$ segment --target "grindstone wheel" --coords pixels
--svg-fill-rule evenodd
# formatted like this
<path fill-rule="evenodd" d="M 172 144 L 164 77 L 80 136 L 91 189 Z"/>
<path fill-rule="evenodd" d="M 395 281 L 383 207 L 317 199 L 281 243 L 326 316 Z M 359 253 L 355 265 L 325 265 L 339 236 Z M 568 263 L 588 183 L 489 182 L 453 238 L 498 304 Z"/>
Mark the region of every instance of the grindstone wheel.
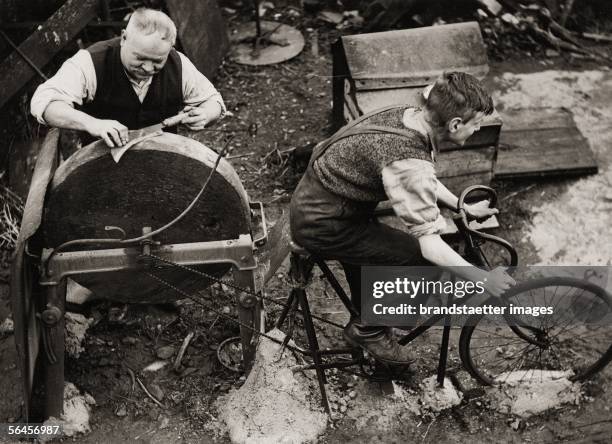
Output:
<path fill-rule="evenodd" d="M 159 228 L 176 218 L 192 201 L 206 180 L 217 158 L 217 154 L 197 141 L 173 134 L 165 133 L 159 136 L 147 139 L 130 148 L 116 164 L 104 142 L 97 141 L 79 150 L 58 168 L 48 189 L 45 204 L 42 228 L 42 245 L 47 248 L 54 248 L 67 241 L 88 238 L 117 238 L 117 231 L 107 232 L 104 227 L 111 226 L 120 227 L 128 238 L 141 236 L 143 227 Z M 250 213 L 247 196 L 238 176 L 229 163 L 222 159 L 203 194 L 189 213 L 174 226 L 154 237 L 155 241 L 165 244 L 203 242 L 236 239 L 242 234 L 250 234 Z M 172 301 L 182 296 L 142 272 L 127 270 L 75 276 L 74 280 L 91 290 L 98 297 L 124 302 L 138 302 L 155 303 Z M 154 269 L 154 274 L 185 291 L 202 290 L 210 284 L 210 280 L 187 271 L 174 268 Z M 220 278 L 231 268 L 229 264 L 198 265 L 198 270 Z M 83 247 L 75 246 L 73 250 L 92 250 L 97 248 L 90 245 Z M 99 248 L 117 248 L 105 246 Z"/>

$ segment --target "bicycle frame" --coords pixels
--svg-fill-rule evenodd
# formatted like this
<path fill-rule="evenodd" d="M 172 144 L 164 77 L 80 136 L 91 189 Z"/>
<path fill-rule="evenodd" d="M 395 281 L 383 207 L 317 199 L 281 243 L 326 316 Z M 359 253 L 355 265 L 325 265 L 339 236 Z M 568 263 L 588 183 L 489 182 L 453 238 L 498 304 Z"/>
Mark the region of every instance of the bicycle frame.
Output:
<path fill-rule="evenodd" d="M 518 263 L 518 255 L 516 249 L 507 241 L 499 237 L 472 229 L 469 225 L 468 216 L 465 207 L 465 200 L 472 192 L 484 192 L 490 197 L 490 207 L 494 207 L 497 202 L 496 192 L 491 188 L 485 186 L 477 185 L 465 189 L 459 196 L 455 220 L 458 230 L 464 241 L 466 250 L 465 255 L 467 260 L 475 266 L 487 269 L 492 269 L 490 262 L 481 248 L 483 241 L 488 241 L 499 245 L 508 251 L 510 258 L 508 266 L 515 267 Z M 423 334 L 434 325 L 445 319 L 437 375 L 438 384 L 443 385 L 445 376 L 448 351 L 448 346 L 450 331 L 450 315 L 433 315 L 420 325 L 411 330 L 408 334 L 399 339 L 398 343 L 403 346 L 411 342 Z M 536 345 L 545 345 L 520 329 L 509 314 L 504 314 L 504 318 L 513 332 L 519 337 L 529 343 Z M 540 336 L 541 330 L 534 327 L 526 326 L 524 328 L 531 331 L 536 338 Z M 447 301 L 447 306 L 451 306 L 453 299 L 452 294 Z M 466 302 L 474 296 L 468 295 L 462 299 Z"/>

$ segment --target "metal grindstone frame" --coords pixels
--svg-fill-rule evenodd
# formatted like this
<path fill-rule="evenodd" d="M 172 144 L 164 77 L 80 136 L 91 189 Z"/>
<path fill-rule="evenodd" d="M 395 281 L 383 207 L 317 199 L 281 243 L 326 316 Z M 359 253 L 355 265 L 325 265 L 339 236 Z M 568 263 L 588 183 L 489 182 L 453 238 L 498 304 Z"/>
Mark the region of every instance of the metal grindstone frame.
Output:
<path fill-rule="evenodd" d="M 211 264 L 231 264 L 234 281 L 237 286 L 256 294 L 260 293 L 261 285 L 256 276 L 257 262 L 254 255 L 255 242 L 250 235 L 240 235 L 238 239 L 204 242 L 157 245 L 148 238 L 140 247 L 117 248 L 54 253 L 52 249 L 44 249 L 41 261 L 41 273 L 39 283 L 42 289 L 45 308 L 39 315 L 43 327 L 42 336 L 43 354 L 38 358 L 45 360 L 42 377 L 45 388 L 44 409 L 44 417 L 60 417 L 63 409 L 64 375 L 64 358 L 65 346 L 64 342 L 66 283 L 67 278 L 83 274 L 106 273 L 121 270 L 148 271 L 154 267 L 149 255 L 153 255 L 165 261 L 181 266 L 189 266 Z M 241 323 L 251 326 L 251 330 L 240 325 L 244 364 L 247 371 L 251 366 L 255 355 L 256 333 L 264 327 L 262 304 L 260 300 L 252 294 L 244 293 L 238 297 L 238 310 Z M 161 267 L 157 261 L 155 268 Z"/>

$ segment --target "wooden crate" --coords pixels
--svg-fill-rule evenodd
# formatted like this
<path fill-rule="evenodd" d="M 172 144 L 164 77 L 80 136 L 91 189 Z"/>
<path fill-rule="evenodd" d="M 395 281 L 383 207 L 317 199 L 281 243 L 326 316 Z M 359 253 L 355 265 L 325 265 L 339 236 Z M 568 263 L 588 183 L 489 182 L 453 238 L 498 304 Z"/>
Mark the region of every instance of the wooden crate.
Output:
<path fill-rule="evenodd" d="M 479 25 L 475 22 L 348 36 L 344 36 L 333 45 L 333 108 L 334 124 L 337 128 L 365 113 L 391 104 L 421 106 L 423 102 L 422 90 L 445 71 L 452 70 L 467 72 L 481 79 L 489 72 L 485 46 L 481 36 Z M 441 147 L 436 168 L 440 179 L 451 191 L 458 192 L 467 186 L 475 184 L 489 184 L 492 178 L 501 128 L 501 120 L 496 114 L 484 122 L 480 131 L 474 134 L 463 147 L 447 145 Z"/>

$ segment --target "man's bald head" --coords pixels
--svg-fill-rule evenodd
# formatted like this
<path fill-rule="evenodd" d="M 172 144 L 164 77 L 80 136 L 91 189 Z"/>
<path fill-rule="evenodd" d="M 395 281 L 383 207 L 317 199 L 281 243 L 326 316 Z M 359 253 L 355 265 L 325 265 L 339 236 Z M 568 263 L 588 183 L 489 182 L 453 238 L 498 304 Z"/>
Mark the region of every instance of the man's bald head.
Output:
<path fill-rule="evenodd" d="M 176 40 L 176 27 L 170 18 L 163 12 L 151 9 L 141 8 L 133 13 L 126 28 L 122 33 L 121 40 L 121 61 L 127 73 L 132 77 L 140 81 L 151 77 L 162 69 Z"/>
<path fill-rule="evenodd" d="M 145 35 L 158 34 L 160 39 L 169 42 L 171 46 L 175 45 L 177 32 L 174 22 L 164 13 L 160 11 L 146 8 L 141 8 L 132 13 L 126 28 L 127 33 L 137 33 Z"/>

